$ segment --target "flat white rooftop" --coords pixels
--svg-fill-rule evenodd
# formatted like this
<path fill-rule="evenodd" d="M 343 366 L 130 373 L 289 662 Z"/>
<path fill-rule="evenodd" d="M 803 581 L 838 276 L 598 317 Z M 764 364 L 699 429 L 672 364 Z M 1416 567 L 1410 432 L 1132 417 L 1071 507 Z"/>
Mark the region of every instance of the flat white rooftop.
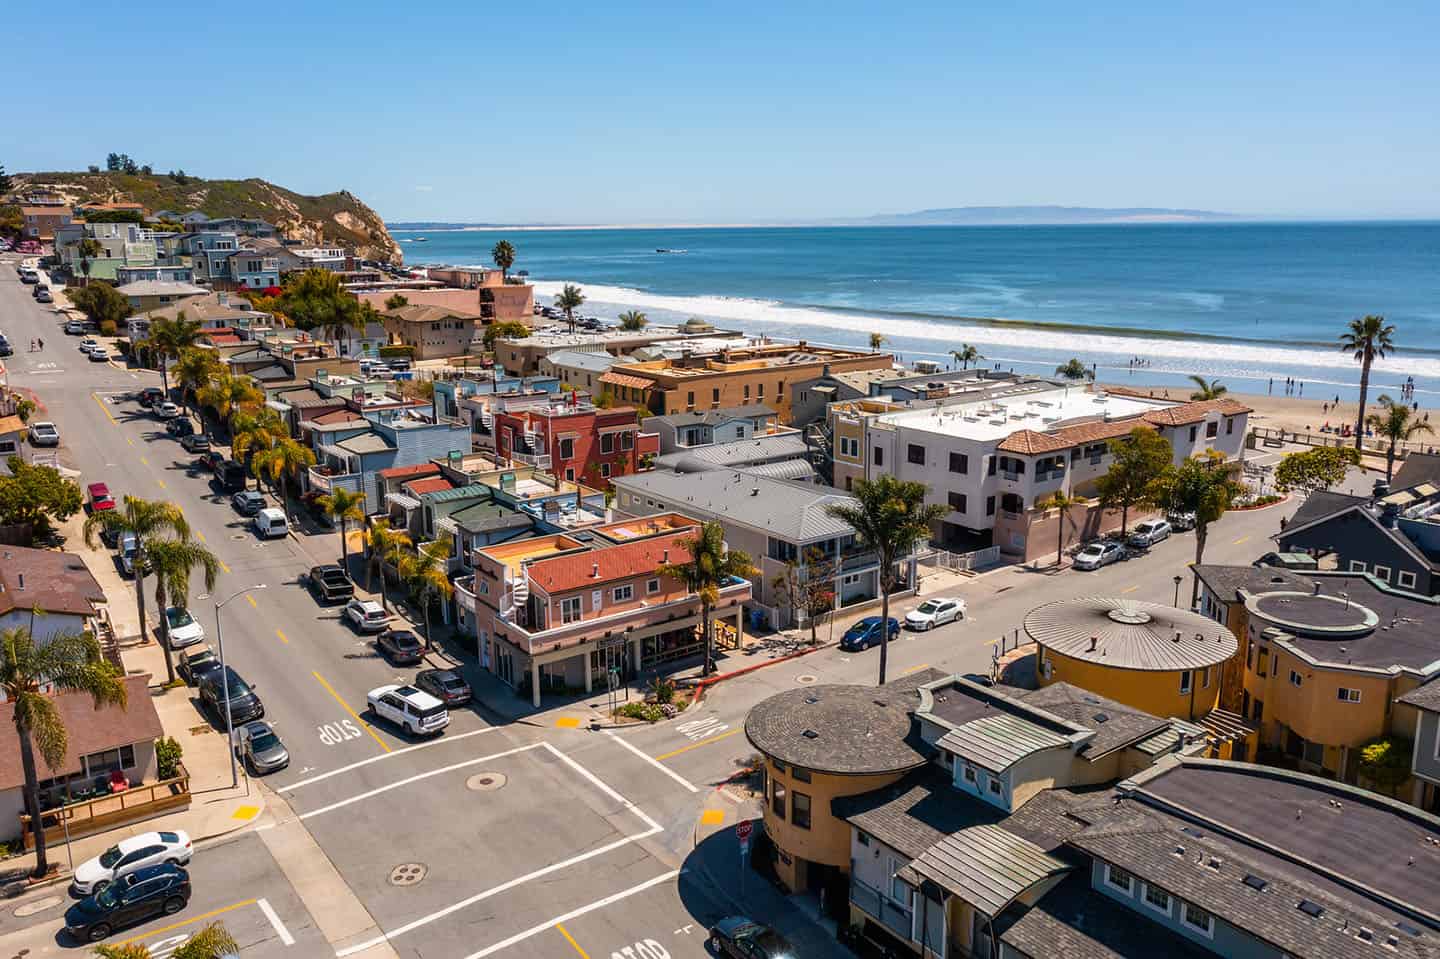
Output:
<path fill-rule="evenodd" d="M 1174 405 L 1132 397 L 1088 392 L 1083 387 L 1059 388 L 1036 393 L 1017 384 L 1014 397 L 1002 393 L 982 401 L 952 404 L 886 414 L 877 419 L 877 424 L 978 441 L 998 441 L 1020 430 L 1047 432 L 1073 425 L 1103 419 L 1107 413 L 1111 419 L 1129 418 Z"/>

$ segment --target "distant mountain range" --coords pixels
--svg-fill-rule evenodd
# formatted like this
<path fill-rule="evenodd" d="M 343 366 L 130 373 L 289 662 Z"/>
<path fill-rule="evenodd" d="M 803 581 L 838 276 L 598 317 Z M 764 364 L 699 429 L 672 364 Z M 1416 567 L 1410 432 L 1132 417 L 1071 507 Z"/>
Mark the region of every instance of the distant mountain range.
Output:
<path fill-rule="evenodd" d="M 859 219 L 836 220 L 832 222 L 860 225 L 944 225 L 1130 223 L 1163 222 L 1211 222 L 1239 219 L 1233 214 L 1199 210 L 1163 208 L 1102 208 L 1038 205 L 1034 206 L 975 206 L 933 209 L 901 214 L 881 214 Z"/>

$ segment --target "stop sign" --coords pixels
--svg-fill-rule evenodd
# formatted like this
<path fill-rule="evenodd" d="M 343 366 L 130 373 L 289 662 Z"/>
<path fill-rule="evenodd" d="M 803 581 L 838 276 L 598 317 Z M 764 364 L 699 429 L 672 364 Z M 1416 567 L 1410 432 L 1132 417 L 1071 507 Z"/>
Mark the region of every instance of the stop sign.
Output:
<path fill-rule="evenodd" d="M 738 821 L 735 827 L 737 838 L 743 842 L 749 839 L 753 829 L 753 825 L 752 821 L 746 820 Z"/>

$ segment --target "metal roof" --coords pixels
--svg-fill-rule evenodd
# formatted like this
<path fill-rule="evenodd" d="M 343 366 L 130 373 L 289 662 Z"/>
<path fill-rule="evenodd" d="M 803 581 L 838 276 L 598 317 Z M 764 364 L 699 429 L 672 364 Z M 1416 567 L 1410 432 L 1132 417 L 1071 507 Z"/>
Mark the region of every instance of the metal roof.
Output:
<path fill-rule="evenodd" d="M 1237 638 L 1224 626 L 1204 616 L 1165 605 L 1098 596 L 1058 601 L 1037 607 L 1025 617 L 1025 630 L 1032 640 L 1059 655 L 1116 668 L 1159 671 L 1197 669 L 1220 664 L 1238 651 Z"/>
<path fill-rule="evenodd" d="M 927 878 L 989 917 L 997 916 L 1017 897 L 1038 883 L 1068 871 L 1072 866 L 1046 853 L 1038 846 L 995 825 L 978 825 L 956 832 L 937 843 L 898 873 L 901 878 L 917 886 Z"/>
<path fill-rule="evenodd" d="M 1027 756 L 1046 749 L 1069 746 L 1070 739 L 1018 716 L 997 712 L 972 721 L 946 733 L 937 743 L 940 748 L 992 772 L 1000 773 Z"/>
<path fill-rule="evenodd" d="M 1205 727 L 1173 718 L 1168 726 L 1133 744 L 1134 748 L 1147 755 L 1153 756 L 1168 752 L 1173 752 L 1179 746 L 1182 735 L 1194 737 L 1203 737 L 1207 734 Z"/>
<path fill-rule="evenodd" d="M 779 539 L 799 545 L 855 534 L 852 526 L 827 512 L 830 505 L 854 503 L 854 498 L 832 488 L 791 483 L 742 471 L 721 469 L 686 475 L 660 469 L 615 478 L 613 482 L 618 489 L 633 495 L 638 492 L 657 501 L 658 511 L 675 510 L 702 518 L 712 518 L 762 531 Z M 616 504 L 624 511 L 631 504 Z"/>
<path fill-rule="evenodd" d="M 655 466 L 682 472 L 697 472 L 712 468 L 734 467 L 800 458 L 808 456 L 808 447 L 801 433 L 791 432 L 753 437 L 730 442 L 685 448 L 655 458 Z"/>
<path fill-rule="evenodd" d="M 592 372 L 604 373 L 614 366 L 632 362 L 627 358 L 617 357 L 603 351 L 597 352 L 561 350 L 549 354 L 545 359 L 550 365 L 585 370 Z"/>

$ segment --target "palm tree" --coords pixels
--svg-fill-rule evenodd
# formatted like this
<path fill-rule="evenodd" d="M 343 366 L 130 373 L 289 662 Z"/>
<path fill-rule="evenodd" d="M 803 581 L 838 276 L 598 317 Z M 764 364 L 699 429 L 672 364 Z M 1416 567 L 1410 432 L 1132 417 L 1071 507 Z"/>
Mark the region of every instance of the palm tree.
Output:
<path fill-rule="evenodd" d="M 570 333 L 574 332 L 575 325 L 574 318 L 574 310 L 578 309 L 586 300 L 579 286 L 571 284 L 565 284 L 561 293 L 555 296 L 553 304 L 565 313 Z"/>
<path fill-rule="evenodd" d="M 201 393 L 222 372 L 222 365 L 214 352 L 210 350 L 195 348 L 182 350 L 174 369 L 178 385 L 181 389 L 182 404 L 186 407 L 187 413 L 191 412 L 190 401 Z"/>
<path fill-rule="evenodd" d="M 388 600 L 384 572 L 384 563 L 397 561 L 413 545 L 408 533 L 391 527 L 388 519 L 381 519 L 371 524 L 364 537 L 370 555 L 367 564 L 367 591 L 372 591 L 372 572 L 378 567 L 381 577 L 381 589 L 382 607 L 388 610 Z"/>
<path fill-rule="evenodd" d="M 901 558 L 931 535 L 930 525 L 948 513 L 946 506 L 925 503 L 927 488 L 923 483 L 899 480 L 887 473 L 874 480 L 859 480 L 854 484 L 853 502 L 834 503 L 825 508 L 828 514 L 853 526 L 860 545 L 876 553 L 880 563 L 881 617 L 881 638 L 878 685 L 885 685 L 888 656 L 890 594 L 899 583 L 894 569 Z"/>
<path fill-rule="evenodd" d="M 282 505 L 288 521 L 290 517 L 288 490 L 288 478 L 298 474 L 300 470 L 315 465 L 316 458 L 312 450 L 292 438 L 282 436 L 271 446 L 254 457 L 252 465 L 257 474 L 265 473 L 273 484 L 279 483 Z"/>
<path fill-rule="evenodd" d="M 1195 383 L 1197 388 L 1190 396 L 1191 401 L 1200 401 L 1218 399 L 1229 391 L 1218 379 L 1208 380 L 1198 375 L 1191 375 L 1187 378 Z"/>
<path fill-rule="evenodd" d="M 223 959 L 240 955 L 240 945 L 221 923 L 215 922 L 207 925 L 192 935 L 172 953 L 167 953 L 172 959 Z M 152 954 L 146 945 L 136 943 L 96 946 L 95 955 L 99 959 L 153 959 Z"/>
<path fill-rule="evenodd" d="M 189 541 L 190 527 L 180 508 L 170 502 L 147 500 L 127 495 L 122 499 L 121 508 L 94 512 L 84 521 L 83 534 L 87 546 L 94 548 L 96 533 L 102 530 L 112 534 L 118 543 L 127 534 L 135 537 L 136 547 L 133 563 L 140 628 L 143 634 L 146 628 L 144 581 L 149 566 L 148 550 L 149 542 L 163 533 L 172 533 L 182 541 Z M 170 665 L 167 653 L 167 667 Z"/>
<path fill-rule="evenodd" d="M 191 571 L 197 566 L 203 568 L 207 593 L 214 590 L 220 568 L 218 558 L 204 546 L 190 540 L 156 539 L 147 543 L 147 559 L 156 580 L 155 599 L 160 620 L 162 645 L 167 669 L 167 682 L 173 682 L 175 678 L 170 640 L 168 609 L 171 605 L 183 608 L 188 604 Z"/>
<path fill-rule="evenodd" d="M 1056 374 L 1068 380 L 1082 380 L 1089 377 L 1090 372 L 1078 358 L 1072 358 L 1064 364 L 1055 369 Z"/>
<path fill-rule="evenodd" d="M 1368 315 L 1351 321 L 1346 331 L 1339 339 L 1340 352 L 1352 353 L 1355 360 L 1361 363 L 1361 374 L 1354 446 L 1356 450 L 1362 450 L 1366 412 L 1367 395 L 1371 370 L 1375 359 L 1384 357 L 1388 351 L 1394 350 L 1393 335 L 1396 327 L 1385 323 L 1384 317 L 1376 315 Z"/>
<path fill-rule="evenodd" d="M 203 330 L 200 322 L 187 319 L 185 312 L 181 309 L 173 319 L 159 318 L 151 322 L 147 343 L 159 355 L 162 378 L 162 387 L 168 396 L 168 359 L 179 357 L 181 351 L 195 346 Z"/>
<path fill-rule="evenodd" d="M 77 252 L 80 258 L 80 265 L 82 273 L 88 280 L 92 267 L 91 260 L 104 254 L 106 249 L 92 237 L 85 237 L 79 242 Z"/>
<path fill-rule="evenodd" d="M 985 358 L 973 345 L 965 343 L 960 350 L 952 350 L 950 354 L 956 362 L 960 364 L 963 370 L 968 368 L 969 364 L 976 362 Z"/>
<path fill-rule="evenodd" d="M 1220 519 L 1243 489 L 1232 478 L 1226 466 L 1223 453 L 1210 449 L 1204 455 L 1188 457 L 1179 467 L 1169 467 L 1155 482 L 1153 501 L 1164 507 L 1167 513 L 1193 513 L 1195 520 L 1195 559 L 1192 568 L 1202 563 L 1210 524 Z M 1198 598 L 1198 575 L 1192 586 L 1191 607 Z"/>
<path fill-rule="evenodd" d="M 516 250 L 508 240 L 500 240 L 493 247 L 491 253 L 493 263 L 502 269 L 502 279 L 508 281 L 508 269 L 513 266 L 516 256 Z"/>
<path fill-rule="evenodd" d="M 1393 466 L 1398 443 L 1411 441 L 1421 434 L 1433 434 L 1434 430 L 1430 423 L 1415 416 L 1410 405 L 1395 402 L 1390 396 L 1383 394 L 1376 400 L 1383 412 L 1368 415 L 1367 422 L 1379 438 L 1388 440 L 1386 457 L 1387 467 L 1387 485 L 1393 478 Z"/>
<path fill-rule="evenodd" d="M 620 314 L 618 318 L 621 330 L 636 332 L 643 330 L 648 323 L 648 318 L 645 313 L 639 311 L 631 310 Z"/>
<path fill-rule="evenodd" d="M 363 522 L 365 498 L 363 493 L 336 487 L 328 494 L 320 497 L 316 500 L 327 516 L 334 520 L 338 520 L 340 525 L 342 552 L 342 566 L 349 574 L 348 559 L 348 545 L 347 526 L 350 521 Z"/>
<path fill-rule="evenodd" d="M 1059 569 L 1062 564 L 1065 522 L 1069 518 L 1069 509 L 1073 506 L 1087 503 L 1086 497 L 1069 495 L 1062 491 L 1058 491 L 1041 505 L 1043 509 L 1054 509 L 1059 511 L 1057 519 L 1057 553 L 1056 568 Z M 1070 526 L 1074 526 L 1073 519 Z"/>
<path fill-rule="evenodd" d="M 869 333 L 869 345 L 872 352 L 878 352 L 881 347 L 886 341 L 886 337 L 881 334 L 876 332 Z"/>
<path fill-rule="evenodd" d="M 451 556 L 451 543 L 446 540 L 436 540 L 422 546 L 418 553 L 405 552 L 397 564 L 397 570 L 400 578 L 411 590 L 423 613 L 427 649 L 433 649 L 433 643 L 431 639 L 430 610 L 432 599 L 436 597 L 448 599 L 453 593 L 453 587 L 445 568 L 445 563 Z"/>
<path fill-rule="evenodd" d="M 48 871 L 45 837 L 38 795 L 39 781 L 34 754 L 35 747 L 51 771 L 62 770 L 67 753 L 68 733 L 51 692 L 89 694 L 96 709 L 108 705 L 126 706 L 126 689 L 121 671 L 103 659 L 99 643 L 91 634 L 58 634 L 37 647 L 28 628 L 17 626 L 0 630 L 0 690 L 12 708 L 25 783 L 24 800 L 34 834 L 36 865 L 32 875 L 35 879 L 44 879 Z"/>
<path fill-rule="evenodd" d="M 282 439 L 288 438 L 288 431 L 278 412 L 268 407 L 243 410 L 232 418 L 231 429 L 232 435 L 231 439 L 232 455 L 236 461 L 245 462 L 247 454 L 253 452 L 257 454 L 270 449 Z M 257 485 L 256 490 L 260 490 L 260 472 L 255 470 Z"/>
<path fill-rule="evenodd" d="M 700 599 L 702 608 L 701 622 L 704 647 L 704 676 L 715 671 L 711 613 L 719 598 L 719 590 L 732 579 L 752 577 L 758 573 L 749 556 L 742 551 L 725 549 L 725 529 L 721 523 L 712 521 L 704 524 L 697 535 L 680 541 L 678 545 L 689 554 L 690 558 L 682 562 L 662 564 L 658 569 L 660 573 L 681 583 Z"/>
<path fill-rule="evenodd" d="M 214 409 L 218 418 L 230 425 L 234 416 L 243 410 L 257 406 L 263 402 L 264 394 L 247 375 L 236 376 L 222 370 L 212 378 L 210 383 L 197 393 L 197 402 Z M 233 425 L 230 430 L 233 437 Z"/>

